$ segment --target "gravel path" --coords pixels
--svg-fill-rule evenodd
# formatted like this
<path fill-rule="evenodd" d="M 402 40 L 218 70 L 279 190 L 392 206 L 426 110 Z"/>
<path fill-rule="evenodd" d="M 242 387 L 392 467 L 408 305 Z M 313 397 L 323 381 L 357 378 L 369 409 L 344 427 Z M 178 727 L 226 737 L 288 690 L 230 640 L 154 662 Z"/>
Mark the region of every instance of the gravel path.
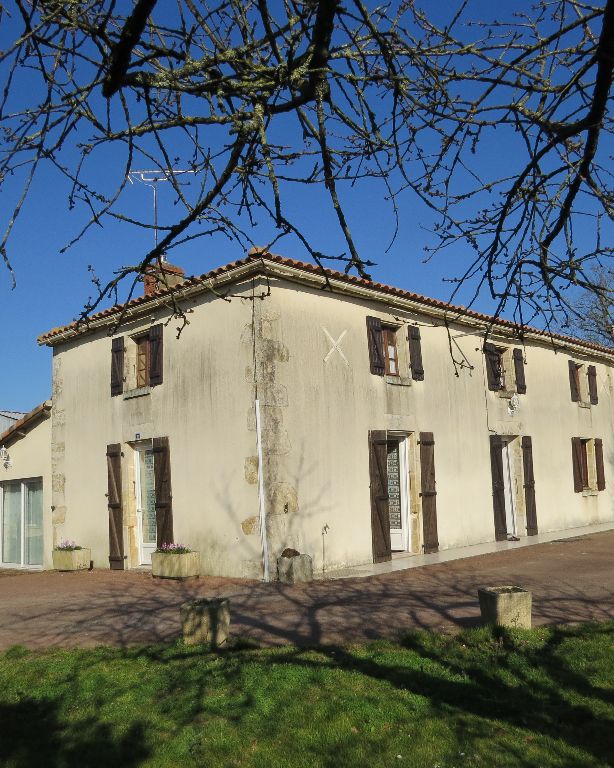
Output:
<path fill-rule="evenodd" d="M 42 572 L 3 573 L 0 579 L 0 650 L 18 644 L 33 648 L 105 645 L 124 646 L 177 639 L 180 630 L 178 606 L 185 600 L 200 596 L 228 596 L 231 601 L 232 634 L 266 645 L 292 642 L 302 645 L 335 644 L 392 636 L 409 628 L 429 628 L 445 630 L 479 624 L 477 587 L 495 584 L 518 584 L 533 590 L 533 620 L 536 625 L 576 621 L 614 619 L 614 531 L 607 532 L 401 571 L 380 576 L 324 581 L 292 586 L 208 577 L 179 583 L 153 579 L 145 572 L 123 572 L 103 570 L 74 573 Z"/>

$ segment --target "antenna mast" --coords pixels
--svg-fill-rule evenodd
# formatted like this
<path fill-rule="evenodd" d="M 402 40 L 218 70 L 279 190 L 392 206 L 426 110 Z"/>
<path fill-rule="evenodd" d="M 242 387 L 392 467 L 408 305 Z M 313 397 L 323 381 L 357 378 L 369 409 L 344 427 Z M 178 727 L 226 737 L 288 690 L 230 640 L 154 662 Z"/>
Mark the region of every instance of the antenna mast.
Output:
<path fill-rule="evenodd" d="M 158 244 L 158 218 L 157 195 L 157 188 L 158 184 L 169 181 L 177 175 L 194 173 L 196 171 L 175 169 L 170 168 L 163 170 L 159 169 L 155 170 L 130 170 L 127 175 L 128 181 L 132 184 L 139 182 L 151 188 L 153 192 L 153 209 L 154 231 L 154 241 L 156 248 Z M 162 253 L 161 260 L 166 262 L 166 257 Z"/>

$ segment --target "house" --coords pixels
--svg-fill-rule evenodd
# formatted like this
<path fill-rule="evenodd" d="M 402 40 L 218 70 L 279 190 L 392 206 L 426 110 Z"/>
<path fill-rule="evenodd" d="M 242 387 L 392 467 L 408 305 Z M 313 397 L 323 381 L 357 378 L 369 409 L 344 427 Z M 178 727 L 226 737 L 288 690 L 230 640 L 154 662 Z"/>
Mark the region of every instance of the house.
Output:
<path fill-rule="evenodd" d="M 52 540 L 51 511 L 51 401 L 46 401 L 27 414 L 23 414 L 0 434 L 0 515 L 2 536 L 0 561 L 3 567 L 18 567 L 34 568 L 51 567 L 51 548 L 45 545 Z"/>
<path fill-rule="evenodd" d="M 25 414 L 22 412 L 9 411 L 5 410 L 0 410 L 0 435 L 2 434 L 17 421 L 22 418 Z"/>
<path fill-rule="evenodd" d="M 393 552 L 421 553 L 614 521 L 613 349 L 528 328 L 519 342 L 514 324 L 391 287 L 255 250 L 247 257 L 199 277 L 184 279 L 179 269 L 166 265 L 168 290 L 157 275 L 148 275 L 145 295 L 92 316 L 89 321 L 52 329 L 38 340 L 54 348 L 50 463 L 52 494 L 44 551 L 63 537 L 90 547 L 96 567 L 133 568 L 147 565 L 157 544 L 178 540 L 201 552 L 202 573 L 259 578 L 266 569 L 274 576 L 275 559 L 286 546 L 312 555 L 316 571 L 390 559 Z"/>

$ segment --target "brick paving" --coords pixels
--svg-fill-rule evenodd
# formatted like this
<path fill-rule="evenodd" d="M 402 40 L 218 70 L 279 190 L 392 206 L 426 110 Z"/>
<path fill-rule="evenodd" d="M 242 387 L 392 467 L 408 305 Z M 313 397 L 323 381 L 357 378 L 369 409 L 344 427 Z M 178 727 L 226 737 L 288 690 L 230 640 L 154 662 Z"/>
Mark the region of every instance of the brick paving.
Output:
<path fill-rule="evenodd" d="M 40 572 L 3 573 L 0 582 L 0 650 L 17 644 L 32 648 L 107 645 L 119 646 L 175 640 L 179 635 L 179 605 L 187 599 L 205 596 L 229 596 L 233 636 L 245 638 L 263 645 L 294 643 L 301 645 L 338 644 L 394 636 L 409 628 L 428 628 L 447 631 L 480 623 L 476 588 L 496 584 L 519 584 L 533 591 L 533 620 L 535 625 L 591 620 L 614 619 L 614 530 L 596 534 L 363 578 L 352 578 L 292 586 L 210 577 L 180 582 L 154 580 L 146 571 L 124 572 L 101 570 L 74 573 Z"/>

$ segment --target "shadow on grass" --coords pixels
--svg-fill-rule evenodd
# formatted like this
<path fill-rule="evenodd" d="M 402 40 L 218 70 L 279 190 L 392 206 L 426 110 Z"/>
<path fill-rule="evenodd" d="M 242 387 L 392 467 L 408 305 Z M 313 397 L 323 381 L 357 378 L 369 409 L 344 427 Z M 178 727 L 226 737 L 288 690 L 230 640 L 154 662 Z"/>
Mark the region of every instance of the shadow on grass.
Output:
<path fill-rule="evenodd" d="M 86 766 L 90 768 L 107 768 L 112 765 L 127 768 L 139 765 L 150 754 L 145 742 L 143 726 L 137 722 L 131 724 L 119 738 L 107 724 L 101 723 L 92 718 L 80 719 L 68 723 L 59 711 L 67 705 L 56 700 L 36 700 L 25 698 L 14 704 L 0 704 L 0 719 L 2 735 L 0 739 L 0 765 L 18 768 L 31 768 L 38 765 L 47 768 L 64 768 L 68 766 Z"/>

